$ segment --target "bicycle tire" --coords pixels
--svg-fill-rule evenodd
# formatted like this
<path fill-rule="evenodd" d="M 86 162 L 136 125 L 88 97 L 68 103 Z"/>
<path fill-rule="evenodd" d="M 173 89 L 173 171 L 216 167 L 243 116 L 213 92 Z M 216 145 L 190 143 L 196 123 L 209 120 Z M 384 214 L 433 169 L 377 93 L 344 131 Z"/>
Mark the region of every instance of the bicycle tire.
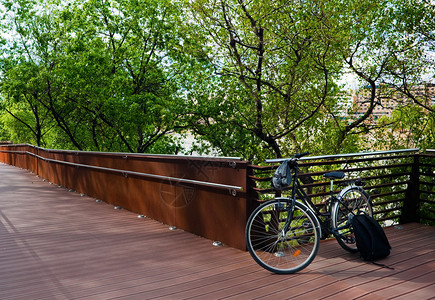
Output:
<path fill-rule="evenodd" d="M 317 218 L 311 210 L 305 205 L 299 202 L 295 203 L 293 217 L 288 231 L 284 237 L 281 232 L 286 220 L 288 213 L 288 207 L 291 202 L 287 197 L 282 199 L 275 199 L 262 204 L 256 208 L 249 218 L 246 226 L 245 235 L 248 251 L 255 261 L 263 268 L 277 274 L 291 274 L 300 271 L 306 267 L 312 262 L 316 255 L 318 250 L 321 233 L 320 224 Z"/>
<path fill-rule="evenodd" d="M 359 214 L 363 213 L 373 216 L 372 204 L 370 198 L 370 197 L 364 189 L 358 186 L 349 186 L 340 192 L 337 197 L 342 201 L 335 202 L 333 207 L 331 216 L 332 222 L 332 229 L 342 228 L 335 233 L 335 237 L 340 246 L 347 251 L 352 252 L 357 252 L 358 250 L 356 244 L 352 226 L 350 220 L 349 215 L 354 214 Z M 347 207 L 347 208 L 342 204 L 344 203 Z"/>

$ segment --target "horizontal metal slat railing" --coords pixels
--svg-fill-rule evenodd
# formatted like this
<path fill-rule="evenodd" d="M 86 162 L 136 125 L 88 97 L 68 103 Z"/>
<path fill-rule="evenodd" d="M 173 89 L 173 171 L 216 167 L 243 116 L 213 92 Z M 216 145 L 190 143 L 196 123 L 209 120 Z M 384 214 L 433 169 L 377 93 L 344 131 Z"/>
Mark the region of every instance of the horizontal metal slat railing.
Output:
<path fill-rule="evenodd" d="M 422 221 L 430 224 L 435 225 L 435 149 L 427 149 L 424 153 L 420 155 L 419 160 L 419 205 L 419 216 Z"/>
<path fill-rule="evenodd" d="M 313 156 L 305 156 L 299 159 L 300 160 L 302 161 L 317 160 L 329 159 L 342 158 L 352 157 L 371 156 L 389 154 L 416 152 L 420 150 L 420 148 L 413 148 L 413 149 L 391 150 L 385 151 L 363 152 L 356 153 L 338 154 L 331 155 Z M 278 159 L 268 159 L 267 158 L 266 163 L 273 163 L 282 162 L 292 158 L 280 158 Z"/>
<path fill-rule="evenodd" d="M 320 206 L 323 198 L 329 195 L 328 187 L 329 183 L 320 177 L 327 171 L 343 171 L 348 175 L 357 177 L 366 181 L 365 189 L 369 191 L 374 205 L 375 215 L 379 221 L 398 223 L 416 219 L 415 213 L 406 211 L 409 202 L 419 203 L 419 199 L 410 199 L 414 196 L 410 192 L 410 188 L 419 177 L 419 173 L 414 169 L 415 159 L 418 155 L 419 148 L 398 150 L 366 152 L 345 154 L 304 157 L 300 159 L 301 172 L 300 177 L 307 192 Z M 277 166 L 273 166 L 253 166 L 253 174 L 250 178 L 256 183 L 254 189 L 257 194 L 257 201 L 264 201 L 273 197 L 274 192 L 268 185 L 273 171 Z M 287 158 L 281 159 L 272 159 L 265 161 L 269 163 L 281 162 Z M 341 183 L 353 180 L 345 178 Z M 415 196 L 418 197 L 418 191 Z"/>

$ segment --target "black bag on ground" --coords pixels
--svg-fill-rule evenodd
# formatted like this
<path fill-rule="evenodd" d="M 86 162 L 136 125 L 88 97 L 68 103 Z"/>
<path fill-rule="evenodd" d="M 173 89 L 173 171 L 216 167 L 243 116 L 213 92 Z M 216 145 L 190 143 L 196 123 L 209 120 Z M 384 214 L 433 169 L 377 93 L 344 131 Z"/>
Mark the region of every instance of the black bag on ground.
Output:
<path fill-rule="evenodd" d="M 355 236 L 356 241 L 356 245 L 359 251 L 362 258 L 367 261 L 372 261 L 378 259 L 383 258 L 389 255 L 391 247 L 387 238 L 381 226 L 376 220 L 369 216 L 365 214 L 361 214 L 359 215 L 355 215 L 352 219 L 352 225 Z"/>
<path fill-rule="evenodd" d="M 281 190 L 286 187 L 290 185 L 292 181 L 291 170 L 288 160 L 284 160 L 278 167 L 275 172 L 271 180 L 271 186 L 276 190 Z"/>

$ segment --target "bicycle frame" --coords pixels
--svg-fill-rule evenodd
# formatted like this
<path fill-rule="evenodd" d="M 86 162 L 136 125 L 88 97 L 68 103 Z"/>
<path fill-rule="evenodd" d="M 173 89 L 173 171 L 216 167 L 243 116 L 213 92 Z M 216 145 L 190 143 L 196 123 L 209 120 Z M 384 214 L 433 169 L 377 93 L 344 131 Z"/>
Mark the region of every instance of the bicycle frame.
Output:
<path fill-rule="evenodd" d="M 302 189 L 300 181 L 298 175 L 298 168 L 296 160 L 291 166 L 294 173 L 292 176 L 292 188 L 291 197 L 287 199 L 292 200 L 292 205 L 289 205 L 289 210 L 287 219 L 282 231 L 283 236 L 288 230 L 293 217 L 293 210 L 295 203 L 296 199 L 301 199 L 302 203 L 304 204 L 314 213 L 318 220 L 321 227 L 321 232 L 322 240 L 332 234 L 335 236 L 337 231 L 343 228 L 338 228 L 334 230 L 331 229 L 330 221 L 332 206 L 335 202 L 339 202 L 349 211 L 350 211 L 346 204 L 341 201 L 339 197 L 333 195 L 333 182 L 331 179 L 330 200 L 328 211 L 326 215 L 321 213 L 320 211 L 312 201 L 310 196 Z M 327 217 L 329 212 L 329 218 Z"/>

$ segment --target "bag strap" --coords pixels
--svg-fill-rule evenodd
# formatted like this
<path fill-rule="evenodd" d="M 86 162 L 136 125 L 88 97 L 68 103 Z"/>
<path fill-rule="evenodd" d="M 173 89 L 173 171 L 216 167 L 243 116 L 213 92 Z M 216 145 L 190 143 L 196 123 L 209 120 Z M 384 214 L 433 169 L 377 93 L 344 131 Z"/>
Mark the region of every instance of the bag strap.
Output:
<path fill-rule="evenodd" d="M 379 263 L 372 261 L 370 261 L 372 264 L 385 268 L 392 270 L 394 270 L 394 268 L 386 265 L 384 264 Z"/>

